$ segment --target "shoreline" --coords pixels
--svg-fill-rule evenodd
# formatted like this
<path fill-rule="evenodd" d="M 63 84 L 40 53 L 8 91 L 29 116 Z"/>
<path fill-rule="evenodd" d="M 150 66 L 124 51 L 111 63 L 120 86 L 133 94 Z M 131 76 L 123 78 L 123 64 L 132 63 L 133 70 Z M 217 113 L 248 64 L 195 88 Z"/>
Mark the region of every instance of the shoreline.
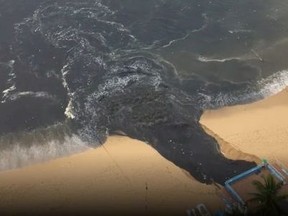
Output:
<path fill-rule="evenodd" d="M 208 208 L 212 212 L 218 209 L 223 209 L 223 204 L 219 194 L 222 189 L 214 185 L 206 185 L 197 181 L 188 173 L 164 158 L 154 149 L 146 143 L 123 136 L 110 136 L 103 146 L 80 153 L 50 161 L 14 170 L 0 171 L 0 214 L 18 214 L 21 210 L 21 215 L 29 214 L 44 215 L 64 215 L 73 213 L 74 215 L 91 214 L 111 215 L 115 212 L 125 212 L 127 216 L 131 214 L 168 215 L 186 215 L 185 210 L 193 208 L 200 203 L 204 203 Z M 288 116 L 288 88 L 275 95 L 253 103 L 205 111 L 202 116 L 200 122 L 206 133 L 215 138 L 219 144 L 220 150 L 227 158 L 244 160 L 259 163 L 263 157 L 269 160 L 273 160 L 280 155 L 280 161 L 287 165 L 288 159 L 283 161 L 281 155 L 288 156 L 288 148 L 284 141 L 288 139 L 288 125 L 285 121 L 285 116 Z M 275 143 L 280 138 L 280 142 L 270 148 L 261 145 L 265 140 L 269 143 Z M 279 132 L 279 128 L 285 129 Z"/>
<path fill-rule="evenodd" d="M 219 145 L 219 149 L 220 151 L 226 158 L 234 160 L 243 160 L 251 162 L 260 163 L 261 161 L 261 159 L 255 155 L 254 154 L 250 154 L 242 151 L 238 148 L 232 145 L 217 134 L 215 133 L 203 124 L 201 124 L 202 128 L 204 129 L 206 133 L 215 139 Z"/>
<path fill-rule="evenodd" d="M 288 145 L 285 140 L 288 140 L 288 123 L 287 119 L 288 115 L 288 87 L 282 91 L 274 95 L 253 103 L 222 108 L 215 110 L 206 110 L 201 117 L 200 122 L 207 133 L 214 137 L 219 142 L 221 150 L 227 157 L 232 156 L 232 159 L 243 159 L 258 162 L 262 159 L 266 159 L 275 162 L 279 161 L 287 166 L 288 164 Z M 224 143 L 228 143 L 228 149 L 233 152 L 230 156 L 229 150 L 227 153 L 227 145 Z M 236 152 L 240 153 L 238 156 Z"/>
<path fill-rule="evenodd" d="M 164 158 L 150 146 L 143 142 L 122 136 L 110 136 L 104 145 L 96 149 L 89 150 L 85 152 L 15 170 L 0 172 L 0 213 L 9 215 L 20 213 L 25 215 L 32 212 L 32 215 L 50 215 L 69 215 L 72 211 L 74 215 L 88 215 L 92 214 L 111 215 L 121 212 L 125 215 L 141 214 L 156 215 L 186 215 L 186 210 L 194 207 L 200 203 L 204 203 L 211 212 L 223 207 L 218 195 L 219 189 L 215 186 L 200 183 L 183 170 Z"/>

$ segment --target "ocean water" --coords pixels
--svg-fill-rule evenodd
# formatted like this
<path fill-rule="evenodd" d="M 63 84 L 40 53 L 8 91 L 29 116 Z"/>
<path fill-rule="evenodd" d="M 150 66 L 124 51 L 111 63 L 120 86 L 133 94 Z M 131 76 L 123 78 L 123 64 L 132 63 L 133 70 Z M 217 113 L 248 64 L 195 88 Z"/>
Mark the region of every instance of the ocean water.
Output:
<path fill-rule="evenodd" d="M 234 161 L 226 159 L 219 151 L 219 147 L 216 141 L 205 133 L 198 122 L 203 110 L 216 108 L 255 101 L 281 91 L 288 85 L 288 2 L 281 0 L 244 0 L 238 1 L 222 0 L 83 0 L 0 0 L 0 169 L 10 169 L 70 154 L 103 144 L 108 135 L 120 133 L 147 142 L 166 158 L 187 171 L 199 181 L 209 183 L 213 181 L 222 183 L 228 178 L 254 165 L 245 161 Z"/>

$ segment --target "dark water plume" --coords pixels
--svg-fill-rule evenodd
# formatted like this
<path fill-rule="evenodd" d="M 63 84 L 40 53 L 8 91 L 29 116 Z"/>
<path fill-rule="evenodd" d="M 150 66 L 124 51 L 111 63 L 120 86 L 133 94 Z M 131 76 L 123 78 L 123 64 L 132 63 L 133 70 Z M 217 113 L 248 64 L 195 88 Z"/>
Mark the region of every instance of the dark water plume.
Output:
<path fill-rule="evenodd" d="M 180 167 L 188 171 L 199 181 L 209 183 L 213 180 L 222 183 L 228 178 L 254 165 L 245 161 L 233 161 L 225 158 L 220 152 L 216 140 L 206 134 L 199 123 L 200 116 L 205 109 L 250 102 L 280 91 L 288 85 L 287 61 L 283 56 L 287 54 L 288 39 L 287 16 L 288 5 L 282 1 L 248 1 L 164 0 L 148 0 L 144 1 L 126 0 L 86 0 L 82 1 L 66 0 L 0 0 L 0 89 L 2 93 L 0 108 L 0 135 L 5 136 L 20 133 L 34 133 L 45 128 L 49 131 L 53 125 L 62 124 L 69 128 L 68 137 L 77 136 L 90 146 L 96 146 L 105 142 L 108 135 L 120 131 L 130 136 L 150 143 L 160 154 Z M 7 143 L 0 142 L 0 152 L 7 148 Z M 28 142 L 17 141 L 17 145 L 26 148 Z"/>

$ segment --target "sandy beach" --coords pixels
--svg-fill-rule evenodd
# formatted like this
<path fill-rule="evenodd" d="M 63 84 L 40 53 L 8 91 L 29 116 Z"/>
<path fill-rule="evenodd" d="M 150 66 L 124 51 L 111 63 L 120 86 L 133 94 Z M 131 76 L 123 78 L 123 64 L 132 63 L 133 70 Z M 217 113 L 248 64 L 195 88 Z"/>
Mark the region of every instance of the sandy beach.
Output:
<path fill-rule="evenodd" d="M 111 136 L 103 146 L 79 154 L 16 170 L 0 172 L 0 215 L 28 215 L 112 215 L 116 212 L 128 215 L 185 215 L 185 210 L 194 207 L 200 203 L 205 203 L 211 212 L 223 206 L 218 195 L 220 191 L 215 186 L 201 184 L 184 171 L 165 159 L 146 143 L 123 136 Z M 288 88 L 279 94 L 251 104 L 228 107 L 217 110 L 206 111 L 201 119 L 201 123 L 207 132 L 217 139 L 224 155 L 229 158 L 260 162 L 261 158 L 275 161 L 277 159 L 288 166 L 288 143 Z"/>
<path fill-rule="evenodd" d="M 199 183 L 184 171 L 162 157 L 151 147 L 145 143 L 122 136 L 111 136 L 103 146 L 83 153 L 20 169 L 0 173 L 0 215 L 7 215 L 48 215 L 113 215 L 117 212 L 123 215 L 185 215 L 186 209 L 191 208 L 202 202 L 211 210 L 219 208 L 222 204 L 217 196 L 217 190 L 215 186 L 209 186 Z"/>
<path fill-rule="evenodd" d="M 250 104 L 227 107 L 217 110 L 209 110 L 204 113 L 201 118 L 201 123 L 206 128 L 208 133 L 213 134 L 230 145 L 229 149 L 220 144 L 222 151 L 227 157 L 234 156 L 235 159 L 249 159 L 256 161 L 262 159 L 267 159 L 272 162 L 279 161 L 287 166 L 288 164 L 288 142 L 288 90 L 287 88 L 276 95 L 272 96 L 260 101 Z"/>

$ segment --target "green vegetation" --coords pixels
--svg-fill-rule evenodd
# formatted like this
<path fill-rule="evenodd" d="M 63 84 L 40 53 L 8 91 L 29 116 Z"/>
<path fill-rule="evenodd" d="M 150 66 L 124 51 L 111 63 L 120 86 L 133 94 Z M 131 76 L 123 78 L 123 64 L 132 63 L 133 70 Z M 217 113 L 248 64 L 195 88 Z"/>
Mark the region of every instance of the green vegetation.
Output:
<path fill-rule="evenodd" d="M 252 182 L 258 191 L 250 194 L 254 196 L 248 201 L 257 205 L 256 211 L 252 213 L 255 215 L 267 216 L 269 215 L 277 216 L 284 215 L 284 211 L 280 207 L 279 203 L 284 201 L 288 198 L 288 194 L 280 194 L 280 191 L 284 183 L 280 182 L 276 182 L 276 181 L 272 175 L 268 175 L 265 177 L 264 175 L 263 178 L 264 182 L 256 180 Z"/>

